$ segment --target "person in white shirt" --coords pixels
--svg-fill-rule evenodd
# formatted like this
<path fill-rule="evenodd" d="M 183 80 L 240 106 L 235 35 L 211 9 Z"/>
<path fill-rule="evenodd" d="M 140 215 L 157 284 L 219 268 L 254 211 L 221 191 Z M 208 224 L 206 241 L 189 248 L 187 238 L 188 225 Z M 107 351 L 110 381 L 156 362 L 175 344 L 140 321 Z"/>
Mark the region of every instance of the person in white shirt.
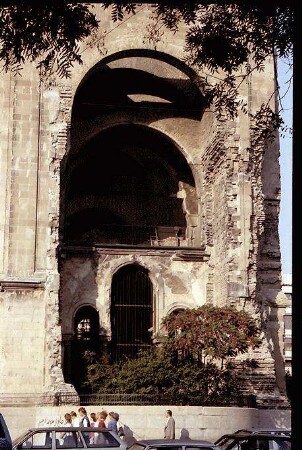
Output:
<path fill-rule="evenodd" d="M 72 422 L 72 426 L 75 427 L 79 427 L 79 418 L 78 418 L 76 413 L 75 411 L 71 411 L 70 416 L 71 414 Z"/>
<path fill-rule="evenodd" d="M 76 440 L 72 432 L 66 432 L 68 431 L 61 433 L 60 438 L 63 439 L 63 445 L 67 447 L 74 446 L 76 445 Z M 64 427 L 73 427 L 71 414 L 67 413 L 64 416 L 66 423 L 65 421 Z"/>

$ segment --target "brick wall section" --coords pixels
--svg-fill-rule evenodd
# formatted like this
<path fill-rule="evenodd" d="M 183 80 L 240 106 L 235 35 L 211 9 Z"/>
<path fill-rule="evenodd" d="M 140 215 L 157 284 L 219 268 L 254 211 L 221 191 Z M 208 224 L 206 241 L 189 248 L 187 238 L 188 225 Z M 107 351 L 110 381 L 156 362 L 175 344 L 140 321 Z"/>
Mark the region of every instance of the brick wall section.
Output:
<path fill-rule="evenodd" d="M 27 393 L 30 388 L 31 393 L 40 392 L 44 381 L 45 323 L 45 304 L 43 291 L 38 290 L 28 292 L 24 291 L 5 293 L 7 294 L 0 293 L 1 318 L 0 325 L 0 334 L 1 338 L 0 347 L 0 377 L 1 381 L 0 390 L 0 395 L 6 392 L 12 392 Z"/>
<path fill-rule="evenodd" d="M 14 87 L 13 118 L 11 176 L 11 195 L 9 225 L 9 255 L 8 274 L 28 275 L 33 272 L 34 268 L 35 231 L 36 227 L 36 203 L 38 151 L 39 119 L 38 102 L 39 96 L 37 75 L 30 79 L 26 78 L 14 78 Z"/>
<path fill-rule="evenodd" d="M 10 74 L 6 74 L 0 78 L 0 109 L 2 112 L 2 119 L 0 122 L 0 206 L 1 204 L 0 213 L 0 274 L 5 272 L 7 267 L 8 235 L 8 222 L 7 217 L 9 214 L 9 205 L 10 197 L 9 193 L 10 177 L 11 154 L 12 142 L 12 131 L 11 120 L 12 110 L 13 94 L 12 83 Z"/>

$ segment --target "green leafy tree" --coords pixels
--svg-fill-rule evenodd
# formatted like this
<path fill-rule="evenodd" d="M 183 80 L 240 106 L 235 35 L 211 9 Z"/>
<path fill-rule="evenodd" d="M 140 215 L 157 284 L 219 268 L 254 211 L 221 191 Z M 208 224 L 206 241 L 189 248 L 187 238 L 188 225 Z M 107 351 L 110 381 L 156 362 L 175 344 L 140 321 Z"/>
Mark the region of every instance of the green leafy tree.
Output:
<path fill-rule="evenodd" d="M 79 43 L 87 38 L 98 26 L 98 21 L 88 4 L 68 3 L 61 1 L 34 3 L 21 1 L 10 6 L 0 7 L 0 59 L 3 63 L 4 70 L 11 70 L 19 73 L 25 61 L 37 61 L 37 66 L 44 75 L 55 70 L 59 77 L 70 77 L 69 69 L 76 63 L 82 64 L 82 59 L 80 54 Z"/>

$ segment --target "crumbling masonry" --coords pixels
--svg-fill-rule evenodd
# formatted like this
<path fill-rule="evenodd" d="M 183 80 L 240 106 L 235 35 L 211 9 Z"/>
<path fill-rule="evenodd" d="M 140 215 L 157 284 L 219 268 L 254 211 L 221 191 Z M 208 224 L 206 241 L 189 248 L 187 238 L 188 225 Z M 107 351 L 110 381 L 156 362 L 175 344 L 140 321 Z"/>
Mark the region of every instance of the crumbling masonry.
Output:
<path fill-rule="evenodd" d="M 251 312 L 261 323 L 264 340 L 261 348 L 244 356 L 257 362 L 256 368 L 244 369 L 243 383 L 247 391 L 263 399 L 284 394 L 284 366 L 280 341 L 279 308 L 282 304 L 278 222 L 280 195 L 279 152 L 278 138 L 264 146 L 253 145 L 252 129 L 248 116 L 241 112 L 235 120 L 218 120 L 212 110 L 204 107 L 202 93 L 195 83 L 196 73 L 183 62 L 184 29 L 174 35 L 168 31 L 155 49 L 144 37 L 150 13 L 148 7 L 142 10 L 115 29 L 109 14 L 102 12 L 101 27 L 111 32 L 102 39 L 103 46 L 82 44 L 83 65 L 72 68 L 70 79 L 41 80 L 35 66 L 27 63 L 21 77 L 2 72 L 0 82 L 2 120 L 0 124 L 0 194 L 1 198 L 0 221 L 0 387 L 2 400 L 13 395 L 73 392 L 77 382 L 72 376 L 72 365 L 79 349 L 74 343 L 87 311 L 98 318 L 98 336 L 117 349 L 119 335 L 114 328 L 119 318 L 112 302 L 122 279 L 131 278 L 131 288 L 136 296 L 135 277 L 143 281 L 150 302 L 149 317 L 143 319 L 150 344 L 160 329 L 161 317 L 176 310 L 208 304 L 233 305 Z M 274 64 L 268 59 L 264 72 L 251 74 L 249 82 L 240 86 L 240 97 L 247 101 L 250 112 L 254 112 L 269 99 L 274 89 Z"/>

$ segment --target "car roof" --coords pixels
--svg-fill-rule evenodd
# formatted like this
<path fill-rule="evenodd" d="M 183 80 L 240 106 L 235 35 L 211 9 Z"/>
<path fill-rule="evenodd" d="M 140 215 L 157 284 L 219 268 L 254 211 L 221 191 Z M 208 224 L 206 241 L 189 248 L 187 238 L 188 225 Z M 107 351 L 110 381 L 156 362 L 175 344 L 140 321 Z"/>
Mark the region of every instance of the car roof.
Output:
<path fill-rule="evenodd" d="M 258 432 L 252 433 L 246 432 L 242 431 L 244 432 L 223 435 L 219 440 L 223 438 L 239 439 L 243 438 L 244 439 L 248 438 L 252 439 L 256 439 L 258 437 L 262 439 L 265 438 L 269 439 L 273 439 L 290 440 L 291 437 L 289 436 L 276 434 L 276 435 L 269 433 L 266 434 L 262 432 Z"/>
<path fill-rule="evenodd" d="M 246 429 L 240 429 L 235 432 L 236 433 L 244 432 L 255 433 L 259 432 L 276 433 L 291 432 L 291 430 L 290 428 L 286 429 L 282 428 L 248 428 Z"/>
<path fill-rule="evenodd" d="M 28 432 L 41 431 L 67 431 L 88 431 L 86 430 L 92 431 L 96 431 L 100 432 L 101 431 L 109 432 L 113 431 L 107 428 L 95 427 L 86 427 L 60 426 L 54 426 L 52 427 L 44 427 L 32 428 L 28 429 Z"/>
<path fill-rule="evenodd" d="M 164 446 L 170 446 L 171 444 L 184 445 L 190 445 L 192 446 L 197 445 L 201 446 L 202 445 L 214 445 L 212 442 L 203 440 L 183 439 L 148 439 L 144 440 L 137 441 L 132 445 L 139 444 L 145 445 Z"/>

